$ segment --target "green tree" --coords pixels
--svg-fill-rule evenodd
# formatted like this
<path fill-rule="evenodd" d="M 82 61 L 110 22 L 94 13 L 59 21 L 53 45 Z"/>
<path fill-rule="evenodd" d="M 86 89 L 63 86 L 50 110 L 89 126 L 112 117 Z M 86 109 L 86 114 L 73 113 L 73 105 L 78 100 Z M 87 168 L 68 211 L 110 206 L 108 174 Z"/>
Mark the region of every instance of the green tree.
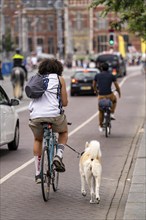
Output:
<path fill-rule="evenodd" d="M 3 49 L 7 52 L 5 53 L 10 53 L 8 52 L 13 51 L 13 43 L 11 37 L 11 33 L 10 29 L 7 29 L 3 40 Z"/>
<path fill-rule="evenodd" d="M 111 23 L 111 26 L 117 30 L 120 30 L 123 26 L 123 24 L 127 24 L 129 31 L 134 33 L 138 36 L 142 37 L 145 41 L 146 39 L 146 0 L 93 0 L 90 6 L 91 7 L 96 7 L 101 4 L 103 4 L 105 7 L 104 11 L 101 14 L 101 16 L 105 16 L 110 12 L 115 12 L 118 16 L 120 20 L 117 22 L 115 22 L 115 21 Z"/>

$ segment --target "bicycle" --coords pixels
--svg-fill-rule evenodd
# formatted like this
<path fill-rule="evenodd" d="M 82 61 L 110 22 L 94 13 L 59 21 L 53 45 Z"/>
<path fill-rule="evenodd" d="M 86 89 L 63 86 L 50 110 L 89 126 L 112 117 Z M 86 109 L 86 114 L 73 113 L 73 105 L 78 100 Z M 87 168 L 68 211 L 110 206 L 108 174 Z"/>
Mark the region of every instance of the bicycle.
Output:
<path fill-rule="evenodd" d="M 105 137 L 108 137 L 111 133 L 111 126 L 112 128 L 111 123 L 111 114 L 110 116 L 111 112 L 111 109 L 112 103 L 110 99 L 105 99 L 107 98 L 99 100 L 99 107 L 102 112 L 103 110 L 103 117 L 104 115 L 103 124 L 103 128 L 105 132 Z"/>
<path fill-rule="evenodd" d="M 43 140 L 43 147 L 41 163 L 41 185 L 43 198 L 45 202 L 48 201 L 50 192 L 50 187 L 52 184 L 53 190 L 55 193 L 58 189 L 59 178 L 59 174 L 56 170 L 54 165 L 53 164 L 53 158 L 57 151 L 57 146 L 58 146 L 56 134 L 53 132 L 51 123 L 43 123 L 42 122 L 44 131 Z"/>

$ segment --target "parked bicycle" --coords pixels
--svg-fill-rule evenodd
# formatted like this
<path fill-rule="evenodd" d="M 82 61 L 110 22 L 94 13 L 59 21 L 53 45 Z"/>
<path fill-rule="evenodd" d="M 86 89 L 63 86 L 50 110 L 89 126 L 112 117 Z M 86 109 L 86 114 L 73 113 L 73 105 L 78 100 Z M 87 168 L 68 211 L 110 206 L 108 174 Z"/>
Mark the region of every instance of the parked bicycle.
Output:
<path fill-rule="evenodd" d="M 111 133 L 111 126 L 112 128 L 111 123 L 111 114 L 110 116 L 111 112 L 111 109 L 112 103 L 110 99 L 103 99 L 99 100 L 99 107 L 102 112 L 103 110 L 103 117 L 104 115 L 103 124 L 103 129 L 105 132 L 105 137 L 108 137 Z"/>
<path fill-rule="evenodd" d="M 54 165 L 53 164 L 53 158 L 57 151 L 57 147 L 58 143 L 57 142 L 57 138 L 54 132 L 53 132 L 51 123 L 43 123 L 44 134 L 43 139 L 43 147 L 41 165 L 41 185 L 43 198 L 45 202 L 49 200 L 50 186 L 52 185 L 54 193 L 55 192 L 56 192 L 58 188 L 59 178 L 59 174 L 56 170 Z"/>

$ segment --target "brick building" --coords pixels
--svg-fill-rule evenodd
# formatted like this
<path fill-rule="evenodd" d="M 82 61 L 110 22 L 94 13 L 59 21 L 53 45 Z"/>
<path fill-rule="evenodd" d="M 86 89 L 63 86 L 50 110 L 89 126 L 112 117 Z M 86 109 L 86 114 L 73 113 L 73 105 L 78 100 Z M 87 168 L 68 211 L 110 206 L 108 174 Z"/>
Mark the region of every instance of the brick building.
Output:
<path fill-rule="evenodd" d="M 92 0 L 1 0 L 1 9 L 3 21 L 1 21 L 2 26 L 1 31 L 5 28 L 5 35 L 8 29 L 10 29 L 12 39 L 14 43 L 14 47 L 20 46 L 24 52 L 28 53 L 32 51 L 41 50 L 46 53 L 56 54 L 59 53 L 60 57 L 69 54 L 79 54 L 83 55 L 88 54 L 96 54 L 102 51 L 110 49 L 109 40 L 109 36 L 110 22 L 113 20 L 118 19 L 114 13 L 110 13 L 106 18 L 101 18 L 100 13 L 103 9 L 102 5 L 94 9 L 88 7 L 91 1 Z M 120 33 L 115 31 L 115 40 L 114 49 L 118 51 L 118 38 L 119 34 L 123 35 L 125 42 L 126 50 L 128 45 L 133 44 L 139 53 L 141 50 L 140 39 L 135 36 L 130 34 L 124 30 Z"/>
<path fill-rule="evenodd" d="M 69 33 L 72 33 L 72 36 L 66 36 L 71 38 L 70 41 L 72 45 L 71 47 L 70 45 L 70 50 L 72 49 L 78 53 L 84 54 L 89 52 L 89 54 L 102 52 L 102 51 L 111 49 L 110 48 L 109 41 L 109 36 L 110 24 L 113 20 L 117 20 L 118 18 L 114 13 L 110 13 L 104 18 L 100 17 L 100 14 L 104 7 L 105 6 L 101 5 L 94 9 L 88 7 L 91 2 L 91 0 L 68 0 L 68 13 L 68 25 Z M 140 39 L 133 35 L 126 32 L 126 27 L 125 25 L 125 29 L 122 30 L 122 32 L 118 32 L 114 31 L 115 40 L 114 47 L 115 50 L 118 50 L 118 36 L 122 34 L 124 38 L 126 50 L 128 50 L 128 45 L 134 45 L 136 49 L 140 52 L 141 50 Z"/>

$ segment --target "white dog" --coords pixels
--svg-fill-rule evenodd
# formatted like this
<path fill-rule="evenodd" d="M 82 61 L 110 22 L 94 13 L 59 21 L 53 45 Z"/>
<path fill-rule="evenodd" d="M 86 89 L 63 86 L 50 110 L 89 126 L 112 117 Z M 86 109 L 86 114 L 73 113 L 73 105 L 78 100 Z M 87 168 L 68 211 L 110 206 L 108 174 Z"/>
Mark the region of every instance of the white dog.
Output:
<path fill-rule="evenodd" d="M 85 179 L 89 187 L 91 197 L 90 202 L 91 203 L 99 203 L 100 199 L 99 192 L 101 178 L 102 168 L 100 158 L 101 160 L 101 155 L 100 144 L 98 141 L 94 140 L 89 143 L 87 142 L 86 141 L 85 150 L 80 159 L 79 165 L 79 169 L 81 178 L 81 192 L 83 196 L 86 196 L 85 183 Z"/>

